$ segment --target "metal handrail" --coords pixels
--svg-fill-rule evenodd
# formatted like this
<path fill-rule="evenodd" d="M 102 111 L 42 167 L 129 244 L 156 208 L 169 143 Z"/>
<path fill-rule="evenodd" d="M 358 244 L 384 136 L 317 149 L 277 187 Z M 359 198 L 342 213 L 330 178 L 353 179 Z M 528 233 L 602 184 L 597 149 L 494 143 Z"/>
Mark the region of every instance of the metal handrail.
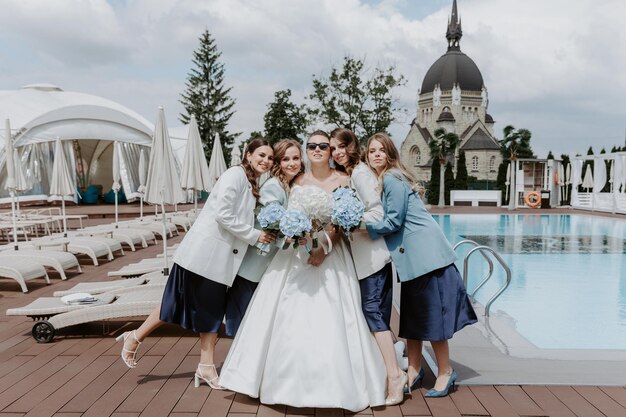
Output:
<path fill-rule="evenodd" d="M 506 282 L 486 304 L 485 307 L 485 316 L 489 316 L 490 306 L 508 287 L 511 281 L 511 273 L 510 269 L 506 264 L 503 259 L 499 256 L 497 252 L 491 248 L 487 246 L 476 246 L 469 251 L 466 255 L 464 259 L 463 274 L 463 279 L 466 286 L 467 286 L 468 262 L 470 257 L 474 252 L 478 252 L 482 253 L 485 251 L 491 253 L 504 269 L 506 273 Z M 490 275 L 487 279 L 491 277 Z"/>
<path fill-rule="evenodd" d="M 472 292 L 469 296 L 473 299 L 476 293 L 490 278 L 493 273 L 494 267 L 493 269 L 493 264 L 489 256 L 488 256 L 481 251 L 480 252 L 488 263 L 489 267 L 489 272 Z M 466 244 L 470 244 L 476 247 L 481 246 L 481 245 L 474 241 L 469 239 L 465 239 L 458 242 L 453 246 L 453 250 L 455 250 L 462 245 Z M 467 290 L 467 281 L 465 272 L 463 272 L 464 280 L 464 285 Z M 464 271 L 468 268 L 464 263 Z"/>

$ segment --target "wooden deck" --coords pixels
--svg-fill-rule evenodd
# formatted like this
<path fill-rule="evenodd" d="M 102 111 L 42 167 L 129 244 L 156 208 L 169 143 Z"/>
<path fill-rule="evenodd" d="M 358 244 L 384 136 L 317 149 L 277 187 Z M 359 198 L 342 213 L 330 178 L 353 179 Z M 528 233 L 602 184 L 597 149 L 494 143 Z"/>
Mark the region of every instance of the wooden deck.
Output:
<path fill-rule="evenodd" d="M 27 282 L 31 293 L 22 294 L 14 281 L 0 279 L 0 417 L 27 416 L 89 417 L 110 416 L 126 417 L 143 416 L 158 416 L 265 417 L 298 415 L 337 416 L 355 414 L 333 409 L 298 409 L 281 406 L 266 406 L 246 396 L 225 391 L 212 391 L 205 384 L 195 390 L 192 378 L 198 359 L 199 348 L 195 335 L 168 325 L 156 332 L 141 345 L 139 367 L 129 370 L 119 358 L 120 344 L 115 344 L 114 337 L 124 330 L 138 326 L 138 322 L 122 320 L 108 323 L 103 336 L 103 324 L 99 323 L 72 328 L 59 335 L 50 344 L 37 344 L 29 334 L 33 322 L 28 318 L 4 316 L 5 309 L 27 304 L 36 297 L 51 295 L 52 291 L 69 288 L 78 282 L 104 280 L 107 272 L 144 257 L 152 257 L 162 249 L 160 245 L 153 245 L 94 267 L 86 259 L 82 260 L 83 274 L 70 273 L 68 281 L 62 282 L 54 273 L 50 274 L 52 285 L 46 286 L 43 280 Z M 556 386 L 461 386 L 452 395 L 441 399 L 424 399 L 422 388 L 400 406 L 366 410 L 355 415 L 380 417 L 385 416 L 577 416 L 584 417 L 605 416 L 626 417 L 626 387 Z M 218 341 L 217 362 L 223 361 L 231 342 L 226 338 Z M 431 387 L 435 379 L 429 371 L 425 383 L 425 387 Z M 179 235 L 172 243 L 181 240 Z"/>

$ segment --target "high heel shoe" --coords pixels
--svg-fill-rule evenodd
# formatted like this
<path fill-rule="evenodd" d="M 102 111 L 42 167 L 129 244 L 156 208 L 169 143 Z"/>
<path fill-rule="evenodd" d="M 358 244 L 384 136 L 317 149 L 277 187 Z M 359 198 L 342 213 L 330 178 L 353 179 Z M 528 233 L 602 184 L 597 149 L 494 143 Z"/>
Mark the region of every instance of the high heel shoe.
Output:
<path fill-rule="evenodd" d="M 385 401 L 385 406 L 390 406 L 399 404 L 403 402 L 405 390 L 408 390 L 408 375 L 402 371 L 401 377 L 398 383 L 394 386 L 388 386 L 388 395 Z"/>
<path fill-rule="evenodd" d="M 136 355 L 138 348 L 142 343 L 137 339 L 135 330 L 125 332 L 117 337 L 116 336 L 116 341 L 123 341 L 123 346 L 121 354 L 121 357 L 124 363 L 131 369 L 136 367 L 137 363 L 136 359 Z M 126 348 L 126 342 L 131 336 L 137 343 L 136 349 L 132 350 Z M 125 355 L 129 353 L 131 355 Z"/>
<path fill-rule="evenodd" d="M 447 396 L 449 392 L 454 391 L 456 381 L 457 377 L 456 371 L 452 370 L 450 377 L 446 386 L 442 391 L 438 391 L 433 388 L 427 391 L 424 396 L 427 397 L 443 397 Z"/>
<path fill-rule="evenodd" d="M 412 391 L 416 390 L 421 383 L 425 375 L 423 368 L 420 368 L 420 370 L 418 374 L 411 384 L 409 385 L 411 386 L 406 386 L 404 389 L 404 393 L 407 394 L 411 392 Z"/>
<path fill-rule="evenodd" d="M 218 384 L 213 382 L 214 381 L 218 380 L 219 376 L 209 379 L 199 373 L 200 367 L 211 367 L 216 370 L 216 374 L 218 373 L 214 364 L 198 364 L 198 368 L 195 373 L 194 378 L 194 387 L 196 388 L 200 387 L 201 381 L 204 381 L 211 388 L 217 390 L 224 390 L 224 388 Z"/>

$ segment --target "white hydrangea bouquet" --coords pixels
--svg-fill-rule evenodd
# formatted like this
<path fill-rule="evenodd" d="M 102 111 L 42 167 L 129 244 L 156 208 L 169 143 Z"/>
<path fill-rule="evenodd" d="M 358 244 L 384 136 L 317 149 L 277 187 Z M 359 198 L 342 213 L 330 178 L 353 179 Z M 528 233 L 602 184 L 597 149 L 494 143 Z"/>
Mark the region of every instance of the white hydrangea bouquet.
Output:
<path fill-rule="evenodd" d="M 358 227 L 362 219 L 364 211 L 364 205 L 359 198 L 355 190 L 347 186 L 343 187 L 339 187 L 333 191 L 334 207 L 332 211 L 331 220 L 337 229 L 341 229 L 348 238 L 352 239 L 352 231 Z"/>
<path fill-rule="evenodd" d="M 280 222 L 286 211 L 279 202 L 273 201 L 264 206 L 261 207 L 257 215 L 257 220 L 264 231 L 268 231 L 275 232 L 279 238 L 281 237 Z M 257 242 L 255 245 L 257 248 L 257 254 L 265 256 L 270 252 L 271 244 Z"/>
<path fill-rule="evenodd" d="M 312 247 L 316 249 L 319 245 L 318 240 L 318 233 L 322 232 L 326 238 L 329 247 L 323 249 L 327 253 L 332 250 L 332 244 L 329 236 L 324 230 L 325 226 L 331 222 L 331 218 L 335 202 L 332 196 L 321 188 L 314 186 L 304 186 L 294 188 L 290 195 L 289 208 L 299 210 L 305 214 L 311 222 L 312 226 L 310 231 L 312 239 Z"/>

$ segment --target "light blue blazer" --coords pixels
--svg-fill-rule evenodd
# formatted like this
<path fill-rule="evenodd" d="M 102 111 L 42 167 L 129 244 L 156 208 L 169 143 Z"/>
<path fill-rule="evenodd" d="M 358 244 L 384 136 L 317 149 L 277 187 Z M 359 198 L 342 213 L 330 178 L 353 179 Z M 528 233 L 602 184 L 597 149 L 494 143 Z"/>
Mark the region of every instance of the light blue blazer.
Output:
<path fill-rule="evenodd" d="M 258 253 L 258 248 L 252 245 L 248 246 L 239 270 L 238 275 L 252 282 L 259 282 L 273 258 L 279 249 L 276 245 L 272 244 L 269 252 L 265 256 Z M 288 194 L 276 178 L 271 177 L 263 183 L 260 192 L 259 203 L 265 206 L 270 203 L 277 202 L 286 208 L 288 200 Z M 255 228 L 260 230 L 261 227 L 255 218 Z"/>
<path fill-rule="evenodd" d="M 435 270 L 452 264 L 457 258 L 451 246 L 438 225 L 427 210 L 419 197 L 412 188 L 402 173 L 396 170 L 390 170 L 384 175 L 382 200 L 384 211 L 384 219 L 376 224 L 368 224 L 367 228 L 372 240 L 383 236 L 386 243 L 398 273 L 401 282 L 409 281 Z"/>

